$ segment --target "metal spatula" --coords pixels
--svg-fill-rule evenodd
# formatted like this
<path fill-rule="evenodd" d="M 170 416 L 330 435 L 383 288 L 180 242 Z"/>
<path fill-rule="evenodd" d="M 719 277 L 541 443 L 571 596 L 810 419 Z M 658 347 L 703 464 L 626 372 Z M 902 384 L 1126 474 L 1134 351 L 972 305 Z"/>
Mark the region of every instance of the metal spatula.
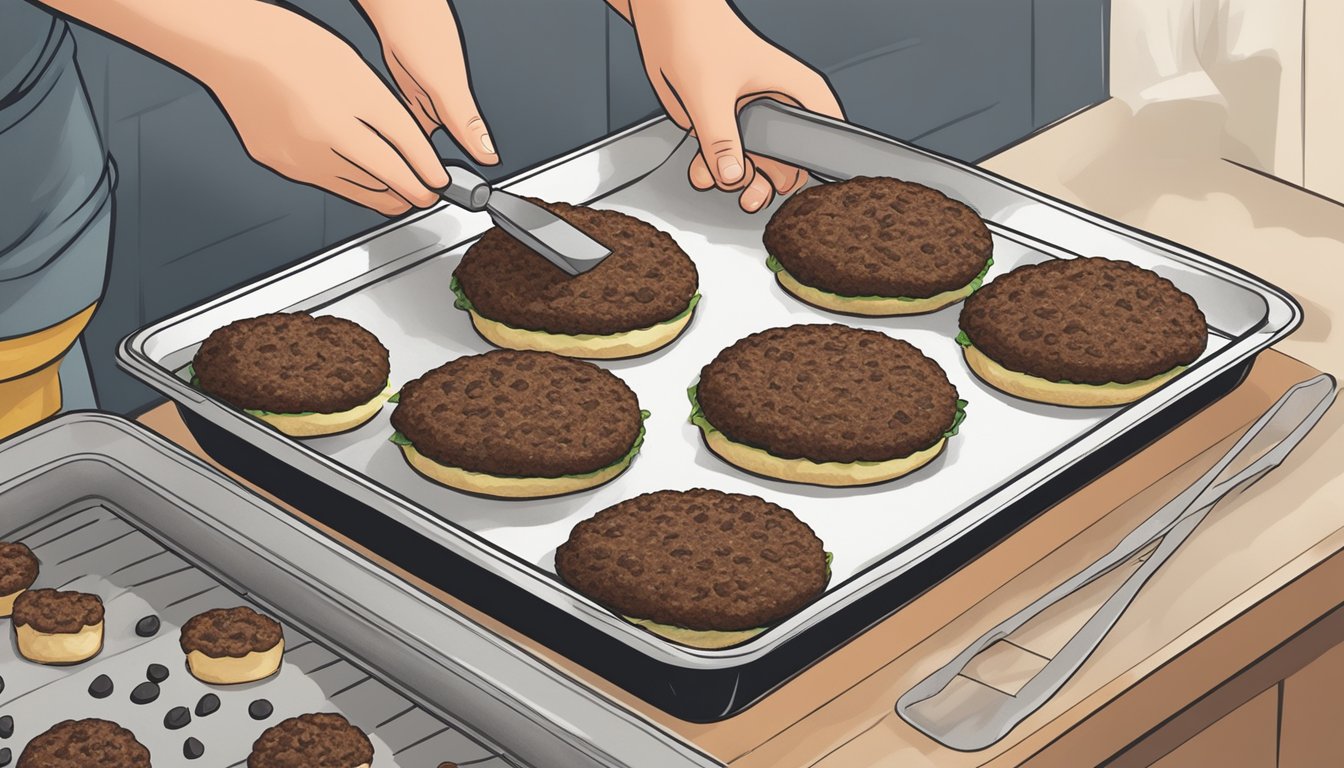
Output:
<path fill-rule="evenodd" d="M 450 185 L 440 193 L 448 201 L 473 212 L 487 211 L 494 223 L 570 275 L 577 275 L 591 270 L 610 254 L 610 250 L 546 209 L 523 198 L 491 187 L 489 183 L 463 166 L 449 164 Z"/>
<path fill-rule="evenodd" d="M 961 751 L 983 750 L 1005 736 L 1011 729 L 1050 699 L 1095 651 L 1146 582 L 1183 543 L 1222 498 L 1259 479 L 1283 461 L 1330 407 L 1336 393 L 1336 380 L 1324 374 L 1293 386 L 1263 415 L 1211 469 L 1137 527 L 1110 552 L 977 639 L 951 661 L 905 693 L 896 703 L 896 711 L 903 720 L 942 744 Z M 1156 550 L 1116 590 L 1061 650 L 1013 695 L 985 685 L 960 686 L 955 702 L 942 701 L 944 691 L 982 651 L 1015 632 L 1048 608 L 1126 562 L 1159 540 Z"/>

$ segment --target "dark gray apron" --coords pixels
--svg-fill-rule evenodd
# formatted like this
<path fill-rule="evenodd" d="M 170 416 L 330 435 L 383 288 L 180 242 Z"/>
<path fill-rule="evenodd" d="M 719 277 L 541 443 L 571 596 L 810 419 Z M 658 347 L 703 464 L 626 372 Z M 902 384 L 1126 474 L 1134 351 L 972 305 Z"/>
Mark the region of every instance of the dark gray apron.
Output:
<path fill-rule="evenodd" d="M 0 0 L 0 339 L 22 336 L 54 325 L 74 315 L 99 299 L 107 281 L 114 172 L 95 124 L 87 95 L 74 59 L 75 44 L 66 22 L 23 0 Z M 80 349 L 63 363 L 62 378 L 88 379 L 86 370 L 66 372 L 66 366 L 86 366 Z"/>

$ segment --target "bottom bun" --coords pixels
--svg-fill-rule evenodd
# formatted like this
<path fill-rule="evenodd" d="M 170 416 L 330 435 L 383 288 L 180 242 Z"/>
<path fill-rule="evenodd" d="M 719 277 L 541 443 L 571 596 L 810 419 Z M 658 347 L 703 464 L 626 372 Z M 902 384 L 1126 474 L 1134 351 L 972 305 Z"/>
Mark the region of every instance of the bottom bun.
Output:
<path fill-rule="evenodd" d="M 367 422 L 377 414 L 392 392 L 390 384 L 383 391 L 367 402 L 345 411 L 329 413 L 294 414 L 274 413 L 249 409 L 248 413 L 266 422 L 285 434 L 295 437 L 314 437 L 339 433 L 351 430 Z"/>
<path fill-rule="evenodd" d="M 1127 404 L 1146 396 L 1186 369 L 1184 365 L 1158 376 L 1129 383 L 1083 384 L 1053 381 L 1008 369 L 992 359 L 973 346 L 966 346 L 964 356 L 970 368 L 984 381 L 999 390 L 1011 395 L 1036 402 L 1073 407 L 1109 407 Z"/>
<path fill-rule="evenodd" d="M 792 459 L 780 458 L 764 450 L 732 441 L 718 430 L 702 431 L 706 443 L 713 452 L 728 462 L 755 474 L 794 482 L 836 487 L 868 485 L 896 479 L 923 466 L 938 456 L 946 444 L 946 437 L 940 439 L 932 446 L 905 457 L 879 462 L 814 462 L 804 458 Z"/>
<path fill-rule="evenodd" d="M 979 283 L 974 281 L 960 288 L 940 293 L 928 298 L 909 299 L 878 297 L 850 297 L 832 293 L 807 285 L 799 281 L 786 270 L 781 269 L 776 274 L 777 282 L 787 291 L 808 304 L 840 313 L 869 316 L 897 316 L 929 313 L 963 300 L 973 293 Z"/>
<path fill-rule="evenodd" d="M 28 625 L 16 625 L 15 632 L 19 653 L 30 661 L 45 664 L 72 664 L 82 662 L 94 657 L 102 650 L 104 630 L 104 623 L 101 621 L 93 625 L 87 625 L 77 632 L 65 633 L 47 633 L 41 632 Z"/>
<path fill-rule="evenodd" d="M 628 621 L 668 640 L 691 647 L 713 650 L 734 646 L 747 641 L 765 631 L 765 627 L 738 631 L 695 630 L 658 623 L 650 620 L 623 617 Z"/>
<path fill-rule="evenodd" d="M 677 338 L 689 323 L 693 314 L 693 309 L 672 321 L 637 330 L 607 335 L 584 334 L 580 335 L 555 334 L 542 331 L 518 329 L 484 317 L 471 308 L 469 314 L 476 329 L 486 340 L 498 347 L 515 350 L 552 352 L 563 356 L 590 359 L 620 359 L 647 354 L 669 344 Z"/>
<path fill-rule="evenodd" d="M 200 681 L 211 684 L 230 685 L 256 681 L 269 677 L 277 672 L 283 659 L 284 643 L 283 639 L 270 649 L 265 651 L 255 651 L 241 657 L 212 657 L 198 650 L 193 650 L 187 654 L 187 665 L 192 675 Z"/>
<path fill-rule="evenodd" d="M 628 456 L 617 463 L 591 473 L 550 478 L 542 477 L 510 477 L 470 471 L 441 464 L 426 457 L 415 449 L 413 445 L 401 445 L 404 456 L 412 468 L 430 480 L 455 489 L 482 495 L 505 498 L 539 498 L 566 494 L 589 489 L 603 484 L 617 477 L 629 466 L 632 456 Z"/>
<path fill-rule="evenodd" d="M 0 618 L 8 617 L 12 615 L 14 603 L 17 598 L 27 589 L 21 589 L 12 593 L 4 595 L 0 595 Z"/>

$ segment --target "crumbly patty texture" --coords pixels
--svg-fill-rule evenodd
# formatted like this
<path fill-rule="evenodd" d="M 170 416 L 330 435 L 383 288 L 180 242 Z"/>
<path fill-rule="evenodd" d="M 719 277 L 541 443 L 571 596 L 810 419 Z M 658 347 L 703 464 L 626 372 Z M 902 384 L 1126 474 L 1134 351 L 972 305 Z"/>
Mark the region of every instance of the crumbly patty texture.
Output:
<path fill-rule="evenodd" d="M 340 715 L 332 713 L 315 713 L 287 719 L 264 731 L 254 744 L 247 762 L 248 768 L 353 768 L 372 762 L 374 749 L 367 736 Z"/>
<path fill-rule="evenodd" d="M 702 369 L 697 396 L 706 420 L 731 440 L 762 449 L 775 456 L 788 459 L 802 458 L 817 462 L 885 461 L 904 457 L 933 446 L 953 426 L 959 394 L 939 365 L 911 345 L 881 333 L 834 324 L 775 328 L 750 335 L 727 348 Z"/>
<path fill-rule="evenodd" d="M 1193 298 L 1156 273 L 1129 263 L 1101 258 L 1060 259 L 1021 267 L 997 278 L 968 299 L 960 314 L 960 327 L 981 352 L 1007 369 L 1046 379 L 1083 384 L 1128 383 L 1156 376 L 1195 361 L 1205 351 L 1208 335 L 1207 321 Z"/>
<path fill-rule="evenodd" d="M 193 364 L 201 389 L 240 408 L 285 413 L 333 413 L 348 410 L 367 402 L 385 389 L 390 371 L 388 350 L 367 330 L 350 320 L 328 316 L 314 317 L 305 313 L 278 313 L 240 320 L 213 331 L 196 353 Z"/>
<path fill-rule="evenodd" d="M 34 582 L 38 573 L 39 563 L 36 557 L 25 544 L 14 542 L 0 542 L 0 595 L 8 595 L 31 586 Z"/>
<path fill-rule="evenodd" d="M 842 296 L 868 296 L 924 298 L 966 286 L 983 270 L 992 253 L 991 233 L 972 208 L 928 187 L 891 178 L 856 177 L 850 180 L 816 186 L 797 193 L 777 210 L 765 227 L 764 246 L 800 283 Z"/>
<path fill-rule="evenodd" d="M 391 419 L 393 427 L 402 433 L 422 455 L 441 464 L 474 472 L 513 477 L 554 477 L 590 473 L 615 463 L 627 454 L 638 436 L 642 420 L 636 396 L 619 377 L 595 365 L 545 352 L 500 350 L 456 359 L 405 385 Z"/>
<path fill-rule="evenodd" d="M 113 722 L 91 718 L 80 720 L 67 720 L 59 723 L 30 741 L 24 749 L 17 763 L 17 768 L 150 768 L 151 764 L 149 750 L 137 740 L 132 732 Z"/>
<path fill-rule="evenodd" d="M 612 254 L 591 271 L 572 277 L 497 227 L 490 230 L 468 250 L 454 273 L 464 293 L 480 315 L 516 328 L 568 335 L 607 335 L 645 328 L 673 319 L 686 310 L 699 284 L 696 266 L 670 235 L 628 214 L 559 203 L 541 204 L 610 249 Z"/>
<path fill-rule="evenodd" d="M 576 525 L 567 541 L 556 550 L 556 566 L 560 577 L 578 591 L 622 615 L 695 630 L 745 630 L 772 625 L 815 599 L 826 586 L 827 566 L 823 544 L 811 529 L 786 509 L 757 497 L 703 489 L 655 492 L 623 501 Z"/>
<path fill-rule="evenodd" d="M 12 619 L 16 625 L 30 626 L 36 631 L 46 633 L 77 633 L 86 627 L 95 625 L 104 620 L 104 607 L 100 597 L 93 594 L 45 588 L 25 591 L 15 600 Z"/>
<path fill-rule="evenodd" d="M 198 614 L 187 621 L 180 630 L 179 644 L 184 653 L 199 651 L 210 657 L 217 658 L 227 657 L 240 658 L 252 652 L 265 652 L 275 647 L 283 639 L 283 629 L 280 623 L 245 606 L 232 608 L 214 609 Z"/>

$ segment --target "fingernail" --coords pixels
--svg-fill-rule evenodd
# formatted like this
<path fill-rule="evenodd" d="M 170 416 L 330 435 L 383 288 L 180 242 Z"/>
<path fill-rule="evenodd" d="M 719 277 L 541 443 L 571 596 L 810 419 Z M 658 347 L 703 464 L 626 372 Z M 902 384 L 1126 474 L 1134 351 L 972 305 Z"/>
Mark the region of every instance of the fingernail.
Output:
<path fill-rule="evenodd" d="M 480 135 L 480 143 L 485 152 L 492 155 L 497 154 L 491 138 L 489 134 L 485 133 Z"/>
<path fill-rule="evenodd" d="M 743 168 L 737 159 L 732 156 L 724 156 L 719 158 L 718 163 L 718 167 L 721 177 L 725 182 L 732 183 L 740 180 L 743 174 Z"/>
<path fill-rule="evenodd" d="M 742 203 L 747 211 L 754 212 L 761 208 L 765 201 L 765 195 L 753 189 L 750 189 L 743 193 L 742 199 Z"/>

